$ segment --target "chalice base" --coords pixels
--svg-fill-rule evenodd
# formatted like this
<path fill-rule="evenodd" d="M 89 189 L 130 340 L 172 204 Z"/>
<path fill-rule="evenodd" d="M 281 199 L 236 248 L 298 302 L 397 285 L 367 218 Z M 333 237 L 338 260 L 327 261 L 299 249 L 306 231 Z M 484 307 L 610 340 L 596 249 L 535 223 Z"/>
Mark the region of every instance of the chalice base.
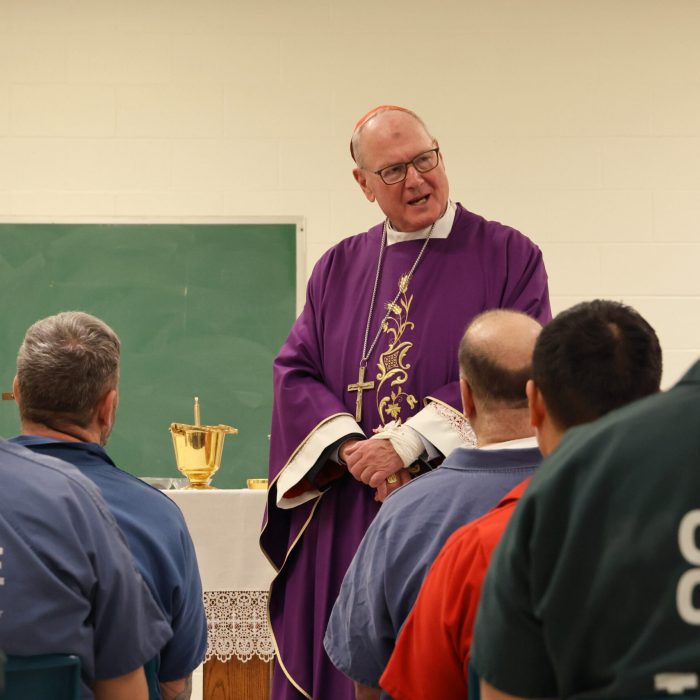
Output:
<path fill-rule="evenodd" d="M 216 470 L 208 469 L 190 469 L 186 470 L 180 470 L 188 479 L 189 483 L 185 488 L 185 490 L 216 490 L 216 488 L 210 485 L 211 481 Z"/>

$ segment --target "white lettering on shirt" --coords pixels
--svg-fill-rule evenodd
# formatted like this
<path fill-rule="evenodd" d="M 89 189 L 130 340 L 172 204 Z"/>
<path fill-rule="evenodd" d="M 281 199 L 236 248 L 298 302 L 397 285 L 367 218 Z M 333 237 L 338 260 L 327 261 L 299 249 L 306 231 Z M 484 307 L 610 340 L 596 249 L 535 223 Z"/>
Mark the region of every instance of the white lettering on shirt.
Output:
<path fill-rule="evenodd" d="M 681 694 L 686 690 L 694 689 L 698 687 L 698 676 L 694 673 L 658 673 L 654 677 L 655 690 L 664 691 L 670 694 Z"/>
<path fill-rule="evenodd" d="M 700 551 L 696 542 L 696 532 L 700 524 L 700 510 L 696 509 L 685 514 L 681 521 L 678 532 L 678 541 L 681 554 L 688 563 L 697 566 L 683 573 L 678 582 L 676 593 L 676 604 L 679 615 L 687 623 L 693 625 L 700 625 L 700 609 L 693 605 L 693 594 L 696 586 L 700 585 Z"/>

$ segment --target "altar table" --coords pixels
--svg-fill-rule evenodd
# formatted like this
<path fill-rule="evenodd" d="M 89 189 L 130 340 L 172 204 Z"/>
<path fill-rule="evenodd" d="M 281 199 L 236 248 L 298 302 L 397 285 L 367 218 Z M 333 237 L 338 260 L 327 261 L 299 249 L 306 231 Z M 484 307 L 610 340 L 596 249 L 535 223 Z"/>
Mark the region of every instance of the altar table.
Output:
<path fill-rule="evenodd" d="M 243 697 L 250 700 L 264 700 L 268 697 L 270 669 L 275 652 L 267 614 L 268 591 L 275 571 L 259 549 L 258 540 L 266 498 L 266 490 L 216 490 L 208 491 L 180 490 L 164 491 L 182 510 L 195 546 L 204 594 L 204 602 L 208 624 L 208 644 L 204 668 L 204 700 L 226 700 Z"/>

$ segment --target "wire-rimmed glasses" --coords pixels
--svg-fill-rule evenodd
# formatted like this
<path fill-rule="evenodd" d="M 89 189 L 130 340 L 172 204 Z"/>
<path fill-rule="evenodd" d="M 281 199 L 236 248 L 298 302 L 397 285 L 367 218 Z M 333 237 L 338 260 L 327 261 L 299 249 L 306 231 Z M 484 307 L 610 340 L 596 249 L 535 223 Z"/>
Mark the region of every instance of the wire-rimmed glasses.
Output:
<path fill-rule="evenodd" d="M 436 168 L 439 162 L 439 146 L 419 154 L 410 161 L 402 163 L 393 164 L 373 172 L 381 177 L 384 183 L 388 185 L 398 184 L 406 178 L 408 170 L 408 166 L 411 165 L 420 173 L 426 173 Z"/>

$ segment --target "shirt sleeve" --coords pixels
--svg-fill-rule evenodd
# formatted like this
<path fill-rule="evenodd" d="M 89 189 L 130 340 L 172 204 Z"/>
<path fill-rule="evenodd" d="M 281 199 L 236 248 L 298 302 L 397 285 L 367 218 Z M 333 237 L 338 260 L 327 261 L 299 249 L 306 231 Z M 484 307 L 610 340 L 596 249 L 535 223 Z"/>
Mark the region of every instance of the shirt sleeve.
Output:
<path fill-rule="evenodd" d="M 383 509 L 379 514 L 366 533 L 343 581 L 340 592 L 332 611 L 324 640 L 325 651 L 334 665 L 352 680 L 374 688 L 378 687 L 379 679 L 393 647 L 395 633 L 387 607 L 384 586 L 385 567 L 390 567 L 387 557 L 391 554 L 385 543 L 390 540 L 383 525 Z"/>
<path fill-rule="evenodd" d="M 505 263 L 507 272 L 499 304 L 499 308 L 512 308 L 523 312 L 536 319 L 544 325 L 552 319 L 548 287 L 548 279 L 541 251 L 532 241 L 521 233 L 517 232 L 513 235 L 508 236 L 505 251 Z"/>
<path fill-rule="evenodd" d="M 158 675 L 161 681 L 170 681 L 182 678 L 190 674 L 203 660 L 207 647 L 207 622 L 204 607 L 201 581 L 194 546 L 183 518 L 180 514 L 179 528 L 180 556 L 178 571 L 180 578 L 177 585 L 173 590 L 173 616 L 171 622 L 173 637 L 162 650 Z"/>
<path fill-rule="evenodd" d="M 465 526 L 452 535 L 435 561 L 424 582 L 415 605 L 399 635 L 394 652 L 380 681 L 380 686 L 396 700 L 412 700 L 438 698 L 445 700 L 466 698 L 468 693 L 467 674 L 473 623 L 487 561 L 473 527 Z"/>
<path fill-rule="evenodd" d="M 276 503 L 279 508 L 290 509 L 321 496 L 321 490 L 311 483 L 306 484 L 300 489 L 295 489 L 319 463 L 329 459 L 337 463 L 339 449 L 345 439 L 351 438 L 364 439 L 364 434 L 359 426 L 350 416 L 338 415 L 324 421 L 307 436 L 303 443 L 290 459 L 282 471 L 276 483 Z M 335 445 L 329 452 L 328 447 Z M 346 472 L 344 467 L 342 473 Z"/>
<path fill-rule="evenodd" d="M 109 679 L 132 671 L 156 656 L 172 635 L 172 630 L 137 569 L 135 563 L 121 532 L 98 493 L 87 489 L 87 494 L 69 504 L 71 511 L 70 519 L 76 532 L 81 533 L 82 543 L 93 572 L 93 610 L 95 679 Z"/>
<path fill-rule="evenodd" d="M 423 442 L 429 459 L 441 455 L 446 456 L 456 448 L 476 445 L 476 438 L 471 426 L 461 411 L 448 404 L 428 397 L 424 408 L 406 421 L 405 425 L 416 431 Z"/>
<path fill-rule="evenodd" d="M 276 508 L 291 509 L 317 499 L 321 493 L 315 482 L 309 482 L 306 477 L 311 470 L 323 469 L 343 438 L 355 437 L 364 438 L 364 432 L 349 412 L 341 397 L 337 396 L 327 384 L 325 376 L 323 340 L 323 322 L 320 311 L 327 286 L 334 253 L 332 248 L 316 264 L 307 285 L 306 303 L 273 363 L 273 402 L 270 447 L 270 488 L 274 495 Z"/>
<path fill-rule="evenodd" d="M 475 626 L 472 663 L 479 676 L 493 686 L 506 693 L 522 697 L 555 697 L 558 693 L 556 679 L 546 644 L 541 621 L 537 613 L 538 605 L 532 583 L 535 574 L 531 554 L 538 547 L 531 534 L 535 529 L 535 500 L 526 494 L 516 510 L 494 555 L 485 580 Z M 537 531 L 546 531 L 539 523 Z"/>

